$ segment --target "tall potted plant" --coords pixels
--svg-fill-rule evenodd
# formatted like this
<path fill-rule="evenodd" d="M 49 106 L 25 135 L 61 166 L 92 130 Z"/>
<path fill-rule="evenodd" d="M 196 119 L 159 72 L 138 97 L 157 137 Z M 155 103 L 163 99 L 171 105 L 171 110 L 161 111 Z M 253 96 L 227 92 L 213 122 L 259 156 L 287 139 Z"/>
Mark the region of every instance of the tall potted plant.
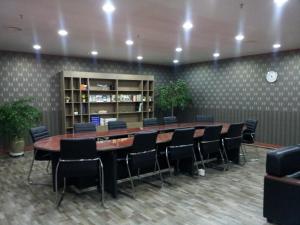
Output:
<path fill-rule="evenodd" d="M 171 110 L 171 115 L 174 116 L 174 109 L 177 108 L 184 110 L 187 105 L 191 103 L 191 96 L 187 85 L 185 81 L 180 79 L 177 79 L 179 80 L 169 82 L 169 83 L 158 88 L 158 106 L 164 111 Z"/>
<path fill-rule="evenodd" d="M 24 154 L 24 147 L 25 145 L 24 138 L 29 129 L 39 121 L 41 115 L 39 110 L 31 105 L 32 99 L 26 98 L 11 102 L 5 103 L 0 106 L 0 135 L 7 143 L 9 150 L 9 154 L 12 156 L 20 156 Z"/>

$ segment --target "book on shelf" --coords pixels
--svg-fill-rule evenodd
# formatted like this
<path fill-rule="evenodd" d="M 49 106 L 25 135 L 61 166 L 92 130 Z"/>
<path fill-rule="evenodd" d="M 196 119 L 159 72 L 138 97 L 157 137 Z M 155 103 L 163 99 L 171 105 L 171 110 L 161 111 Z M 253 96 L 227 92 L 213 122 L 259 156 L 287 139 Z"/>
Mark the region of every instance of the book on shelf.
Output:
<path fill-rule="evenodd" d="M 118 97 L 119 102 L 138 102 L 142 101 L 142 95 L 140 94 L 135 95 L 129 94 L 119 94 Z"/>
<path fill-rule="evenodd" d="M 89 98 L 89 102 L 93 102 L 91 103 L 95 102 L 99 103 L 108 102 L 115 102 L 115 95 L 90 95 Z"/>
<path fill-rule="evenodd" d="M 143 103 L 139 103 L 138 105 L 137 103 L 136 110 L 138 112 L 142 112 L 143 110 Z"/>

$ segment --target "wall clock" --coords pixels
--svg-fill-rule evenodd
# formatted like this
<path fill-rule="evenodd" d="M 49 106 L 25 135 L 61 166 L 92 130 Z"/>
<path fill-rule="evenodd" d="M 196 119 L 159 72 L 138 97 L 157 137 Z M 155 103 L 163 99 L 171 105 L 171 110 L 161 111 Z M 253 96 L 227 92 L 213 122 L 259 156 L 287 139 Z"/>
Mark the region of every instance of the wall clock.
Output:
<path fill-rule="evenodd" d="M 266 75 L 266 79 L 269 83 L 273 83 L 277 81 L 278 77 L 278 73 L 274 71 L 269 71 Z"/>

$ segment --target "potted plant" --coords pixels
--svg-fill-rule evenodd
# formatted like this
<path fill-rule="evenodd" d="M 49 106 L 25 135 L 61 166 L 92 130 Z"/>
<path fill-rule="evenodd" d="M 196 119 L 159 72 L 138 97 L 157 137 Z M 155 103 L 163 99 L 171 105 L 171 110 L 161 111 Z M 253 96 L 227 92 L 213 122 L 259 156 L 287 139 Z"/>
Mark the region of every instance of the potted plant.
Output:
<path fill-rule="evenodd" d="M 20 156 L 24 154 L 24 147 L 25 145 L 24 138 L 29 129 L 36 124 L 39 120 L 41 115 L 39 110 L 34 107 L 30 104 L 33 99 L 26 98 L 11 102 L 5 103 L 0 106 L 0 136 L 3 137 L 6 142 L 9 149 L 9 154 L 12 156 Z"/>
<path fill-rule="evenodd" d="M 184 80 L 178 79 L 179 80 L 169 82 L 169 83 L 158 88 L 158 106 L 164 111 L 171 110 L 171 115 L 174 116 L 174 109 L 177 108 L 184 110 L 184 109 L 187 105 L 191 103 L 191 97 L 188 86 Z"/>

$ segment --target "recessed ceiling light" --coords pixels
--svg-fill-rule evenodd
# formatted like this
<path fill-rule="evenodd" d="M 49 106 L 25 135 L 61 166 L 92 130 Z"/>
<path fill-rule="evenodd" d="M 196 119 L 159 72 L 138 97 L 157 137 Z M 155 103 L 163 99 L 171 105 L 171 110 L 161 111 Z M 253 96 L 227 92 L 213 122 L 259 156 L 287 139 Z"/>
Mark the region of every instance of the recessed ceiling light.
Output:
<path fill-rule="evenodd" d="M 213 57 L 218 58 L 220 55 L 221 54 L 217 52 L 213 54 Z"/>
<path fill-rule="evenodd" d="M 97 51 L 91 51 L 91 55 L 95 56 L 99 54 L 98 53 Z"/>
<path fill-rule="evenodd" d="M 61 36 L 67 36 L 68 34 L 69 33 L 65 30 L 63 29 L 59 29 L 61 30 L 58 30 L 58 34 Z"/>
<path fill-rule="evenodd" d="M 183 25 L 182 27 L 186 30 L 189 30 L 193 28 L 193 24 L 189 21 L 186 21 Z"/>
<path fill-rule="evenodd" d="M 143 56 L 137 56 L 137 58 L 139 61 L 143 60 Z"/>
<path fill-rule="evenodd" d="M 182 52 L 182 48 L 180 47 L 178 47 L 174 50 L 177 52 Z"/>
<path fill-rule="evenodd" d="M 289 1 L 287 0 L 274 0 L 274 2 L 277 6 L 281 6 L 285 4 L 285 3 Z"/>
<path fill-rule="evenodd" d="M 273 48 L 276 49 L 280 48 L 282 46 L 278 43 L 277 43 L 273 45 Z"/>
<path fill-rule="evenodd" d="M 111 13 L 115 11 L 115 7 L 112 3 L 108 2 L 106 3 L 102 6 L 102 10 L 107 13 Z"/>
<path fill-rule="evenodd" d="M 175 59 L 173 61 L 174 64 L 178 64 L 179 62 L 179 60 Z"/>
<path fill-rule="evenodd" d="M 245 38 L 244 35 L 240 34 L 235 37 L 235 38 L 237 41 L 241 41 Z"/>
<path fill-rule="evenodd" d="M 33 48 L 36 50 L 40 50 L 41 48 L 42 47 L 38 44 L 34 44 L 36 45 L 33 45 Z"/>
<path fill-rule="evenodd" d="M 126 42 L 126 45 L 130 45 L 129 46 L 134 44 L 135 43 L 131 40 L 126 40 L 125 44 Z"/>

